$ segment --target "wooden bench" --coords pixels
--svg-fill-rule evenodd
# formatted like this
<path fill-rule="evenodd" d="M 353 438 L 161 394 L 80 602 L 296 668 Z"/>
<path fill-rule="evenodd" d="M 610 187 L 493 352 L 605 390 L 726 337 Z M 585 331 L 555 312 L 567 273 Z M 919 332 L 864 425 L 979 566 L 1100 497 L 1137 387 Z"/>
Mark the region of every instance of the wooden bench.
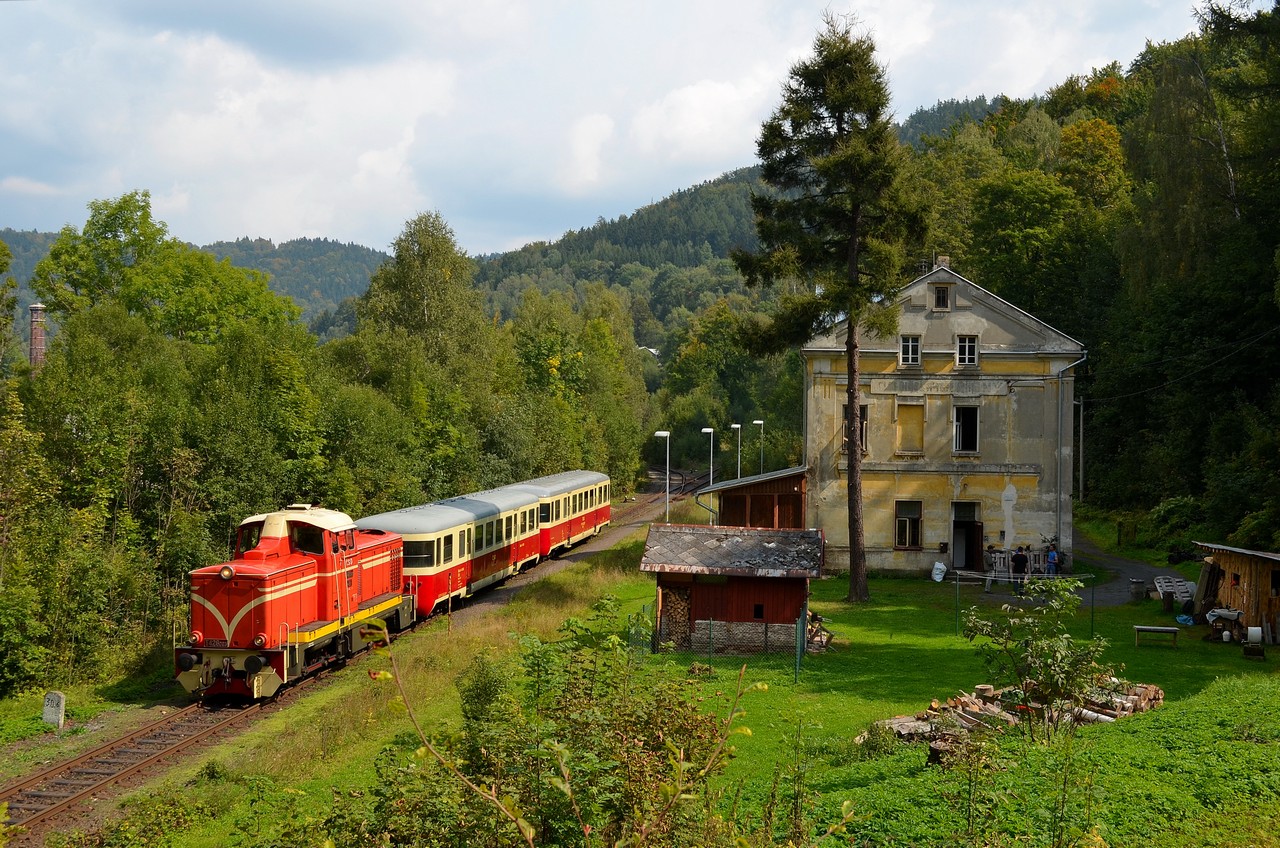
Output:
<path fill-rule="evenodd" d="M 1169 626 L 1156 626 L 1134 625 L 1135 639 L 1135 646 L 1140 645 L 1140 638 L 1142 634 L 1163 634 L 1172 636 L 1173 647 L 1177 647 L 1177 638 L 1181 628 Z"/>

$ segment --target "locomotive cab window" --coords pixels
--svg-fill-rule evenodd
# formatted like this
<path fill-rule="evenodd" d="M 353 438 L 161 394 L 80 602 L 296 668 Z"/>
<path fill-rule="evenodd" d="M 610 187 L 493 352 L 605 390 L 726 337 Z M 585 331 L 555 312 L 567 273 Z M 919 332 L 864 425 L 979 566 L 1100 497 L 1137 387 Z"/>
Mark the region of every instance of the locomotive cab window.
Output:
<path fill-rule="evenodd" d="M 236 547 L 237 551 L 237 558 L 242 557 L 244 553 L 257 547 L 260 541 L 264 522 L 255 522 L 250 524 L 246 524 L 240 527 L 238 531 L 238 538 Z"/>
<path fill-rule="evenodd" d="M 324 531 L 317 527 L 301 523 L 289 522 L 289 539 L 293 550 L 318 555 L 323 554 L 325 550 L 324 541 Z"/>

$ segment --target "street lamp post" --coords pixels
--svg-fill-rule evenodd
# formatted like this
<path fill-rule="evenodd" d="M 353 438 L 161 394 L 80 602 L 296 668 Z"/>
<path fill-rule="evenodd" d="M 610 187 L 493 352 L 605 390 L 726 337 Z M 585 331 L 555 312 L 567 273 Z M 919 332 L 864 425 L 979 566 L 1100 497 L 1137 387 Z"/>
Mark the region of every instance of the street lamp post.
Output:
<path fill-rule="evenodd" d="M 705 427 L 700 431 L 704 434 L 710 434 L 709 472 L 709 486 L 714 483 L 714 428 L 709 427 Z"/>
<path fill-rule="evenodd" d="M 755 419 L 752 423 L 760 427 L 760 454 L 759 473 L 763 474 L 764 446 L 763 440 L 764 436 L 764 425 L 765 423 L 763 419 Z"/>
<path fill-rule="evenodd" d="M 666 523 L 670 524 L 670 431 L 661 430 L 654 433 L 654 437 L 666 439 L 666 464 L 665 487 L 665 517 Z"/>
<path fill-rule="evenodd" d="M 741 479 L 741 424 L 735 423 L 731 425 L 731 429 L 737 431 L 737 468 L 736 479 Z"/>

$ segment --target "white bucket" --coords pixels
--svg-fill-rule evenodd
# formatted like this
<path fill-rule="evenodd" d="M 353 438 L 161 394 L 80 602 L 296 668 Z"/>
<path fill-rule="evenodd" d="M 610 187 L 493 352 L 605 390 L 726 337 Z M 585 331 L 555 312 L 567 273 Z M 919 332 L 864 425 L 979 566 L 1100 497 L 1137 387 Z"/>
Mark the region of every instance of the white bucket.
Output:
<path fill-rule="evenodd" d="M 1247 627 L 1247 640 L 1249 643 L 1257 645 L 1262 643 L 1262 627 Z"/>

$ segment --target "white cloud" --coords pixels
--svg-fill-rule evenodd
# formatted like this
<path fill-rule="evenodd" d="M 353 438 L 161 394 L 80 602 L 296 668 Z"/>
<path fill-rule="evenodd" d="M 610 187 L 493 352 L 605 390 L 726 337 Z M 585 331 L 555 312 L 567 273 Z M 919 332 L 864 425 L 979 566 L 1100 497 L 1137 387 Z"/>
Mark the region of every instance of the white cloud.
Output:
<path fill-rule="evenodd" d="M 760 124 L 760 115 L 770 110 L 777 91 L 777 79 L 757 66 L 738 82 L 704 80 L 672 90 L 659 100 L 641 107 L 632 121 L 631 132 L 639 154 L 677 161 L 724 161 L 731 156 L 740 156 L 745 165 L 753 155 L 753 143 Z"/>
<path fill-rule="evenodd" d="M 8 176 L 0 179 L 0 193 L 8 193 L 22 195 L 53 197 L 61 193 L 56 187 L 46 183 L 22 177 Z"/>
<path fill-rule="evenodd" d="M 560 178 L 569 193 L 581 193 L 603 181 L 604 177 L 604 147 L 614 134 L 614 120 L 607 115 L 598 113 L 584 116 L 574 122 L 568 133 L 567 146 L 568 159 L 560 168 Z"/>

